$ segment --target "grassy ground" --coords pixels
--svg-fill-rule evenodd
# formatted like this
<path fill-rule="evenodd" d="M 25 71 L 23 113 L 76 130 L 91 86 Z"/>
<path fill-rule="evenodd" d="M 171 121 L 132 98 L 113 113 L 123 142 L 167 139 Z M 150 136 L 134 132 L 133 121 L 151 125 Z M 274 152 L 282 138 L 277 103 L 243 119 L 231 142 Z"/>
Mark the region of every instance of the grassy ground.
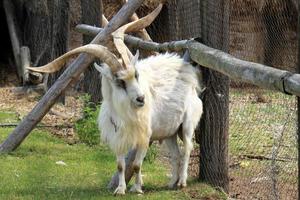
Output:
<path fill-rule="evenodd" d="M 114 157 L 107 147 L 102 145 L 97 145 L 91 147 L 80 143 L 71 145 L 67 144 L 64 140 L 53 136 L 44 130 L 39 129 L 32 132 L 23 144 L 14 152 L 8 155 L 0 155 L 0 199 L 10 200 L 19 199 L 25 200 L 38 199 L 132 199 L 225 199 L 225 196 L 208 186 L 190 179 L 188 188 L 181 190 L 168 190 L 166 187 L 168 180 L 166 175 L 168 171 L 165 166 L 161 162 L 157 160 L 153 163 L 145 162 L 143 166 L 144 182 L 145 182 L 144 195 L 128 194 L 123 197 L 114 197 L 111 191 L 106 188 L 111 176 L 114 172 L 116 168 Z M 10 113 L 0 112 L 0 123 L 15 121 L 16 117 Z M 6 138 L 12 129 L 8 128 L 0 128 L 0 143 Z M 59 165 L 55 163 L 62 160 L 66 165 Z"/>
<path fill-rule="evenodd" d="M 262 199 L 267 197 L 271 198 L 274 179 L 282 199 L 294 199 L 291 197 L 297 193 L 297 148 L 296 129 L 297 125 L 296 104 L 295 97 L 286 95 L 280 93 L 263 90 L 259 91 L 236 90 L 232 89 L 230 99 L 230 123 L 229 134 L 230 169 L 230 175 L 234 181 L 231 184 L 231 189 L 233 193 L 239 193 L 241 199 L 248 197 Z M 263 96 L 264 102 L 256 102 L 256 95 Z M 272 161 L 272 156 L 275 156 L 275 162 Z"/>

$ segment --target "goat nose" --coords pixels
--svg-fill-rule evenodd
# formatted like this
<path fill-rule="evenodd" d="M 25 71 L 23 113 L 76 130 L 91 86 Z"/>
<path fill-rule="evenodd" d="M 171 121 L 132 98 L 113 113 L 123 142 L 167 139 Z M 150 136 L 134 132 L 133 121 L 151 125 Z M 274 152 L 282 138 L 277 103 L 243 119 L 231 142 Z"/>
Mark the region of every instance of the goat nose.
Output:
<path fill-rule="evenodd" d="M 144 96 L 140 96 L 136 98 L 136 101 L 142 103 L 144 103 L 145 96 L 143 95 Z"/>

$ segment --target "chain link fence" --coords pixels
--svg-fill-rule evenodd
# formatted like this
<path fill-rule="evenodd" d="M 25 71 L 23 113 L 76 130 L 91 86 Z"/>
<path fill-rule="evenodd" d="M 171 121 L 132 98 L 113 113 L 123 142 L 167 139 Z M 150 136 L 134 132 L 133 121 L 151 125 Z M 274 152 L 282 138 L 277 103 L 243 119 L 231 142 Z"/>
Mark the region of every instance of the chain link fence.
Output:
<path fill-rule="evenodd" d="M 297 102 L 295 96 L 290 96 L 273 91 L 265 90 L 252 85 L 231 80 L 230 84 L 229 109 L 229 177 L 230 181 L 229 192 L 230 197 L 236 199 L 297 199 L 298 191 L 297 187 L 298 181 L 297 114 Z M 278 0 L 231 0 L 223 1 L 225 5 L 220 7 L 213 1 L 203 1 L 173 0 L 168 2 L 161 15 L 149 29 L 151 34 L 155 41 L 165 41 L 204 37 L 203 29 L 219 32 L 222 37 L 214 38 L 213 44 L 217 44 L 218 48 L 226 49 L 232 55 L 244 60 L 255 62 L 286 70 L 293 72 L 297 72 L 297 21 L 298 9 L 294 1 Z M 199 150 L 195 148 L 190 165 L 190 172 L 198 178 L 199 166 Z M 213 19 L 221 19 L 222 27 Z M 206 11 L 211 11 L 210 15 L 202 15 Z M 207 19 L 203 22 L 203 17 L 212 16 Z M 222 35 L 225 26 L 227 33 Z"/>
<path fill-rule="evenodd" d="M 253 86 L 240 83 L 232 82 L 230 94 L 230 136 L 229 140 L 230 160 L 230 190 L 232 197 L 239 199 L 297 199 L 298 170 L 297 163 L 298 159 L 297 136 L 297 105 L 296 98 L 292 96 L 288 96 L 277 92 L 264 90 Z M 230 24 L 229 53 L 239 58 L 250 61 L 268 65 L 277 68 L 287 70 L 293 72 L 297 72 L 297 8 L 293 1 L 271 0 L 256 0 L 252 1 L 232 0 L 230 3 Z"/>
<path fill-rule="evenodd" d="M 297 102 L 295 97 L 272 91 L 262 89 L 252 85 L 232 80 L 230 81 L 229 104 L 229 197 L 236 199 L 297 199 L 298 191 L 297 187 L 298 181 L 297 112 Z M 196 0 L 168 0 L 157 20 L 147 29 L 153 40 L 159 42 L 195 38 L 205 39 L 212 31 L 217 32 L 218 37 L 210 38 L 206 45 L 212 44 L 234 56 L 244 60 L 255 62 L 286 70 L 293 72 L 297 72 L 297 21 L 298 9 L 296 0 L 223 0 L 223 5 L 217 5 L 216 1 Z M 102 0 L 104 15 L 109 19 L 120 9 L 122 1 Z M 190 165 L 190 173 L 198 178 L 199 168 L 199 148 L 194 149 Z M 140 17 L 145 15 L 156 7 L 158 0 L 147 0 L 137 12 Z"/>

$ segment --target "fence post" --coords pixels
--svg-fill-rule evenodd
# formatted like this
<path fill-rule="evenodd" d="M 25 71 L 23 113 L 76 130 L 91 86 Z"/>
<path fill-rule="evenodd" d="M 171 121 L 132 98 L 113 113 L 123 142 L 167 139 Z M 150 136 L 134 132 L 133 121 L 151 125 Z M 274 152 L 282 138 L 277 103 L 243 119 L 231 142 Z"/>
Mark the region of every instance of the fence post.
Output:
<path fill-rule="evenodd" d="M 201 181 L 205 181 L 213 186 L 220 187 L 227 193 L 229 189 L 228 164 L 228 141 L 229 107 L 229 78 L 217 72 L 207 69 L 203 69 L 204 83 L 206 87 L 205 93 L 202 99 L 204 104 L 204 112 L 200 124 L 200 128 L 197 132 L 197 139 L 200 145 L 200 170 L 199 177 Z M 224 51 L 228 51 L 228 35 L 229 13 L 229 0 L 201 0 L 201 17 L 202 21 L 201 27 L 202 39 L 203 43 L 211 47 L 219 49 Z"/>

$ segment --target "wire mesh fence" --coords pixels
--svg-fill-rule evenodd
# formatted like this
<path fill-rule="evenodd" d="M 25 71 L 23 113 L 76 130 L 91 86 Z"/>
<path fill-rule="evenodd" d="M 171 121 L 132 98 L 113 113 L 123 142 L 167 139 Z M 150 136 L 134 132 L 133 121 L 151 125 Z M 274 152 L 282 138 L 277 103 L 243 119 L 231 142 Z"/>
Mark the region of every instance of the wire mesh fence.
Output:
<path fill-rule="evenodd" d="M 298 192 L 297 189 L 298 174 L 297 163 L 298 158 L 297 151 L 297 115 L 296 98 L 272 91 L 262 90 L 252 86 L 248 87 L 240 83 L 232 83 L 233 87 L 230 92 L 230 137 L 229 141 L 230 161 L 230 184 L 232 197 L 240 199 L 297 199 Z M 232 0 L 230 6 L 230 54 L 245 60 L 251 61 L 294 72 L 296 71 L 297 51 L 297 32 L 296 28 L 297 20 L 297 9 L 292 1 L 271 0 L 251 1 Z"/>
<path fill-rule="evenodd" d="M 295 97 L 272 91 L 261 89 L 255 86 L 231 80 L 229 96 L 229 159 L 228 163 L 229 177 L 229 194 L 231 198 L 238 199 L 297 199 L 298 191 L 297 186 L 298 182 L 297 113 L 297 103 Z M 268 65 L 280 69 L 296 72 L 297 54 L 297 22 L 298 8 L 295 0 L 222 0 L 218 1 L 196 0 L 169 0 L 156 20 L 148 29 L 153 40 L 158 42 L 194 38 L 203 38 L 208 46 L 214 44 L 214 48 L 219 48 L 241 59 Z M 117 10 L 121 7 L 122 1 L 103 0 L 104 13 L 109 20 Z M 199 149 L 194 149 L 190 166 L 191 174 L 198 177 L 199 169 Z M 157 5 L 158 0 L 147 0 L 137 12 L 139 16 L 143 16 Z"/>
<path fill-rule="evenodd" d="M 229 109 L 229 159 L 230 197 L 237 199 L 297 199 L 298 170 L 297 125 L 297 103 L 295 97 L 268 90 L 264 90 L 252 85 L 241 83 L 231 80 L 230 86 Z M 223 36 L 215 38 L 211 43 L 217 43 L 218 48 L 226 49 L 232 55 L 244 60 L 255 62 L 290 71 L 296 73 L 297 51 L 297 8 L 295 1 L 273 0 L 231 0 L 223 1 L 223 6 L 217 5 L 216 1 L 199 1 L 173 0 L 168 2 L 163 19 L 158 19 L 150 31 L 157 39 L 176 40 L 203 37 L 207 34 L 203 30 L 212 30 Z M 193 158 L 190 165 L 191 172 L 198 177 L 199 149 L 192 153 Z M 222 27 L 219 22 L 213 19 L 221 19 Z M 168 30 L 168 37 L 166 38 L 165 30 Z M 222 33 L 226 27 L 227 34 Z M 206 12 L 211 12 L 208 16 Z M 164 30 L 159 29 L 164 26 Z"/>
<path fill-rule="evenodd" d="M 264 90 L 260 91 L 265 98 L 265 102 L 258 102 L 256 95 L 257 89 L 235 89 L 231 89 L 230 102 L 230 131 L 229 145 L 230 159 L 229 166 L 231 195 L 235 198 L 240 199 L 297 199 L 297 142 L 296 129 L 297 125 L 296 112 L 296 102 L 294 97 L 288 96 L 278 93 Z"/>

